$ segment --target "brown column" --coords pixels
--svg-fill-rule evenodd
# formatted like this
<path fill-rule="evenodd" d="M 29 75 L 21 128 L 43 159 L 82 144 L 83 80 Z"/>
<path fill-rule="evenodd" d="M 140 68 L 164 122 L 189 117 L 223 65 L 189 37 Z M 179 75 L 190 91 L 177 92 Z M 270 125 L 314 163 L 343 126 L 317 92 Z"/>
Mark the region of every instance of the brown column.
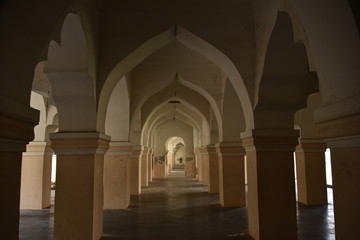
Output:
<path fill-rule="evenodd" d="M 51 145 L 57 155 L 57 184 L 55 204 L 55 212 L 54 235 L 56 240 L 79 239 L 88 239 L 97 240 L 101 238 L 103 230 L 103 175 L 104 155 L 108 147 L 110 137 L 97 132 L 79 132 L 75 133 L 59 133 L 51 134 Z"/>
<path fill-rule="evenodd" d="M 47 142 L 32 142 L 27 145 L 26 151 L 23 155 L 22 163 L 21 184 L 21 188 L 20 209 L 42 209 L 51 206 L 51 177 L 52 155 L 53 151 Z"/>
<path fill-rule="evenodd" d="M 222 142 L 217 144 L 216 145 L 216 150 L 218 154 L 219 162 L 219 176 L 220 204 L 225 207 L 243 207 L 246 205 L 245 196 L 245 187 L 244 162 L 245 150 L 239 142 Z"/>
<path fill-rule="evenodd" d="M 104 209 L 126 209 L 130 204 L 130 161 L 132 149 L 132 144 L 129 142 L 110 142 L 110 146 L 105 156 L 104 163 Z"/>
<path fill-rule="evenodd" d="M 334 206 L 335 220 L 335 232 L 337 240 L 358 239 L 360 235 L 360 229 L 359 225 L 360 221 L 360 135 L 355 136 L 334 138 L 326 140 L 331 150 L 331 159 L 333 183 Z"/>
<path fill-rule="evenodd" d="M 202 154 L 201 153 L 201 149 L 199 148 L 195 150 L 196 154 L 197 161 L 198 179 L 202 184 L 203 182 L 203 163 L 201 158 Z"/>
<path fill-rule="evenodd" d="M 138 145 L 133 147 L 130 164 L 130 190 L 131 194 L 135 194 L 136 195 L 141 193 L 141 155 L 143 148 L 142 146 Z"/>
<path fill-rule="evenodd" d="M 152 181 L 153 175 L 153 163 L 152 156 L 153 150 L 150 148 L 149 148 L 147 160 L 148 160 L 148 182 L 150 183 Z"/>
<path fill-rule="evenodd" d="M 208 186 L 209 186 L 209 173 L 210 175 L 209 168 L 209 163 L 208 156 L 207 152 L 206 147 L 202 147 L 200 150 L 200 161 L 198 161 L 202 164 L 200 164 L 202 176 L 201 181 L 203 185 Z"/>
<path fill-rule="evenodd" d="M 207 185 L 209 193 L 219 193 L 219 165 L 218 156 L 216 152 L 215 145 L 213 144 L 208 144 L 203 150 L 201 159 L 202 158 L 204 169 L 207 172 L 203 172 L 204 176 L 204 185 Z"/>
<path fill-rule="evenodd" d="M 145 147 L 144 147 L 141 154 L 141 186 L 148 186 L 149 183 L 148 178 L 148 167 L 149 169 L 148 162 L 148 158 L 149 148 Z"/>
<path fill-rule="evenodd" d="M 191 151 L 190 153 L 187 153 L 185 163 L 185 177 L 192 178 L 194 178 L 196 175 L 196 166 L 195 162 L 194 155 Z"/>
<path fill-rule="evenodd" d="M 292 130 L 253 130 L 242 134 L 242 138 L 243 144 L 246 149 L 247 165 L 248 193 L 248 216 L 249 232 L 252 237 L 257 240 L 270 239 L 278 239 L 280 235 L 282 239 L 297 239 L 297 227 L 296 206 L 294 173 L 294 164 L 293 153 L 298 142 L 298 131 Z"/>
<path fill-rule="evenodd" d="M 296 148 L 296 165 L 297 179 L 298 201 L 306 205 L 322 205 L 327 204 L 327 193 L 326 176 L 325 159 L 325 155 L 326 145 L 324 141 L 311 139 L 299 139 L 299 144 Z"/>
<path fill-rule="evenodd" d="M 6 115 L 1 110 L 0 115 L 0 188 L 2 195 L 0 198 L 0 239 L 19 239 L 19 216 L 20 194 L 21 170 L 22 152 L 26 152 L 26 144 L 34 138 L 34 126 L 38 123 L 34 119 L 38 118 L 38 111 L 30 108 L 18 105 L 16 109 L 19 110 L 23 110 L 33 116 L 30 119 L 27 115 L 22 117 L 18 115 L 14 116 Z M 0 102 L 0 109 L 5 108 L 10 106 L 10 103 L 6 102 L 3 97 L 1 97 Z"/>

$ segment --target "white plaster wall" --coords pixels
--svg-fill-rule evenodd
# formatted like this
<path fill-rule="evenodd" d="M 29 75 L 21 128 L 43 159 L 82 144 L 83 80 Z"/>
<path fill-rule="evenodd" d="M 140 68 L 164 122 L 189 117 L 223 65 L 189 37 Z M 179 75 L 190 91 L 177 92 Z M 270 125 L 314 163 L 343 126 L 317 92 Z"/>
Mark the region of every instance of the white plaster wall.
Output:
<path fill-rule="evenodd" d="M 220 141 L 231 142 L 236 142 L 240 141 L 240 133 L 244 131 L 246 127 L 244 115 L 239 99 L 230 82 L 227 82 L 226 85 L 223 104 L 223 111 L 222 115 L 223 119 L 223 139 L 220 139 Z"/>
<path fill-rule="evenodd" d="M 128 90 L 127 83 L 124 76 L 118 83 L 114 89 L 110 99 L 107 112 L 105 133 L 111 137 L 112 141 L 129 141 L 129 123 L 130 119 L 129 115 L 130 111 L 130 106 Z"/>

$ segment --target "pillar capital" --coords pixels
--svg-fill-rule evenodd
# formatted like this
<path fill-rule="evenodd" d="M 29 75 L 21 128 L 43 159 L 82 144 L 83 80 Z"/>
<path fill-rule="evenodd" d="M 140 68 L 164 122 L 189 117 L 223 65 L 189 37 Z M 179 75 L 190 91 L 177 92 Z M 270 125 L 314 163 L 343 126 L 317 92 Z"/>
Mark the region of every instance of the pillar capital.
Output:
<path fill-rule="evenodd" d="M 202 154 L 216 154 L 216 149 L 215 144 L 209 144 L 205 146 L 200 150 Z"/>
<path fill-rule="evenodd" d="M 216 151 L 219 156 L 244 156 L 245 154 L 245 150 L 241 142 L 220 142 L 214 145 L 216 146 Z"/>
<path fill-rule="evenodd" d="M 299 130 L 287 129 L 256 129 L 245 132 L 241 134 L 242 142 L 243 146 L 245 147 L 246 151 L 293 151 L 298 144 Z"/>
<path fill-rule="evenodd" d="M 26 147 L 26 152 L 23 153 L 24 156 L 41 155 L 51 155 L 53 154 L 53 150 L 51 147 L 49 142 L 30 142 Z"/>
<path fill-rule="evenodd" d="M 127 142 L 116 141 L 112 142 L 109 142 L 109 149 L 108 149 L 106 154 L 109 155 L 118 155 L 116 156 L 123 155 L 130 155 L 132 152 L 133 146 L 131 142 Z"/>
<path fill-rule="evenodd" d="M 327 147 L 327 146 L 326 142 L 322 139 L 305 139 L 299 138 L 299 143 L 297 147 L 296 148 L 296 152 L 325 152 Z"/>
<path fill-rule="evenodd" d="M 359 126 L 360 118 L 360 114 L 356 114 L 358 115 L 354 115 L 342 118 L 330 120 L 323 122 L 315 122 L 318 124 L 319 128 L 319 134 L 322 138 L 327 139 L 332 139 L 349 136 L 359 135 L 360 133 L 360 124 Z"/>
<path fill-rule="evenodd" d="M 143 156 L 144 155 L 148 154 L 150 150 L 149 149 L 148 147 L 143 147 L 142 152 Z"/>
<path fill-rule="evenodd" d="M 142 152 L 144 148 L 142 145 L 135 145 L 134 147 L 133 145 L 132 152 L 133 157 L 137 157 L 137 156 L 141 155 Z"/>
<path fill-rule="evenodd" d="M 4 112 L 0 111 L 0 151 L 5 152 L 26 152 L 26 144 L 31 141 L 34 137 L 34 128 L 38 123 L 38 111 L 29 107 L 25 109 L 32 116 L 22 116 L 5 114 Z M 0 102 L 3 100 L 2 98 Z"/>
<path fill-rule="evenodd" d="M 77 155 L 98 154 L 105 154 L 109 146 L 110 137 L 104 134 L 97 132 L 77 132 L 65 133 L 59 132 L 61 133 L 56 133 L 50 134 L 51 146 L 54 150 L 57 155 Z"/>
<path fill-rule="evenodd" d="M 352 136 L 339 137 L 331 138 L 326 139 L 326 142 L 330 148 L 334 149 L 337 148 L 359 148 L 360 146 L 360 135 L 354 135 Z"/>

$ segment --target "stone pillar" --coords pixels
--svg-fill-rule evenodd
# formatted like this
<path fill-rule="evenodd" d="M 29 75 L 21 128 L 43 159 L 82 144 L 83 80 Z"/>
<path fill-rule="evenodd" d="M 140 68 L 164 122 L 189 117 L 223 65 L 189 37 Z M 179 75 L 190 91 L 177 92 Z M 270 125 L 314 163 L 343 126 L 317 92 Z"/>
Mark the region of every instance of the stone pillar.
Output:
<path fill-rule="evenodd" d="M 27 146 L 26 152 L 23 154 L 22 165 L 21 182 L 21 186 L 20 209 L 41 209 L 49 207 L 51 204 L 51 177 L 52 155 L 53 151 L 47 142 L 30 142 Z"/>
<path fill-rule="evenodd" d="M 327 188 L 326 179 L 325 156 L 326 145 L 324 141 L 312 139 L 300 139 L 299 144 L 296 148 L 296 160 L 297 182 L 298 198 L 298 202 L 309 206 L 314 205 L 322 205 L 327 204 Z"/>
<path fill-rule="evenodd" d="M 193 178 L 196 177 L 196 165 L 193 153 L 192 152 L 187 154 L 185 162 L 185 177 L 189 178 Z"/>
<path fill-rule="evenodd" d="M 20 194 L 21 170 L 22 152 L 26 152 L 26 144 L 34 138 L 34 127 L 37 123 L 38 115 L 38 111 L 25 106 L 15 105 L 12 109 L 11 100 L 3 98 L 0 94 L 0 189 L 2 193 L 0 200 L 0 239 L 19 239 L 19 216 Z M 15 109 L 27 113 L 27 115 L 18 114 L 13 116 L 8 114 L 2 110 L 7 107 L 11 110 Z"/>
<path fill-rule="evenodd" d="M 197 170 L 198 175 L 197 176 L 199 181 L 202 182 L 203 182 L 203 170 L 201 156 L 201 152 L 200 148 L 199 148 L 195 150 L 197 162 L 197 168 L 198 172 Z"/>
<path fill-rule="evenodd" d="M 147 160 L 148 160 L 148 182 L 150 183 L 152 181 L 153 175 L 153 161 L 152 157 L 153 151 L 151 148 L 149 148 Z"/>
<path fill-rule="evenodd" d="M 202 175 L 201 181 L 204 186 L 208 186 L 209 184 L 209 163 L 207 155 L 208 155 L 207 152 L 206 147 L 202 147 L 200 150 L 200 162 L 199 160 L 201 171 L 201 177 Z"/>
<path fill-rule="evenodd" d="M 360 135 L 355 136 L 327 139 L 327 143 L 331 150 L 331 157 L 333 184 L 334 205 L 335 221 L 335 232 L 337 240 L 358 239 L 360 235 L 360 229 L 359 225 L 360 221 Z"/>
<path fill-rule="evenodd" d="M 148 167 L 149 169 L 148 162 L 148 158 L 149 148 L 145 147 L 144 147 L 141 154 L 141 186 L 148 186 L 149 183 L 148 178 Z"/>
<path fill-rule="evenodd" d="M 207 185 L 209 193 L 219 193 L 219 165 L 218 156 L 216 152 L 215 145 L 213 144 L 208 144 L 203 150 L 201 159 L 202 158 L 204 169 L 203 176 L 204 174 L 204 185 Z"/>
<path fill-rule="evenodd" d="M 219 180 L 220 200 L 220 204 L 225 207 L 243 207 L 246 205 L 245 194 L 245 179 L 244 162 L 245 150 L 242 146 L 240 142 L 222 142 L 217 144 L 216 145 L 216 152 L 218 153 L 219 165 Z"/>
<path fill-rule="evenodd" d="M 153 176 L 156 178 L 166 178 L 166 173 L 167 175 L 166 168 L 166 164 L 165 159 L 162 159 L 163 155 L 156 155 L 154 161 Z"/>
<path fill-rule="evenodd" d="M 101 238 L 103 230 L 103 175 L 104 155 L 108 147 L 110 137 L 97 132 L 75 132 L 73 133 L 56 133 L 50 135 L 51 141 L 51 145 L 57 156 L 57 180 L 55 202 L 55 212 L 54 235 L 56 240 L 79 239 L 88 239 L 97 240 Z"/>
<path fill-rule="evenodd" d="M 143 148 L 141 145 L 138 145 L 133 147 L 130 164 L 130 190 L 131 194 L 135 194 L 136 195 L 141 193 L 141 155 Z"/>
<path fill-rule="evenodd" d="M 109 148 L 105 156 L 104 161 L 104 209 L 126 209 L 130 204 L 130 161 L 133 145 L 129 142 L 110 142 Z"/>
<path fill-rule="evenodd" d="M 254 130 L 241 134 L 243 145 L 246 149 L 247 165 L 248 193 L 248 218 L 249 232 L 252 237 L 257 240 L 262 239 L 278 239 L 280 235 L 282 239 L 297 239 L 297 223 L 294 172 L 294 161 L 293 154 L 298 141 L 299 132 L 294 130 L 285 130 Z"/>

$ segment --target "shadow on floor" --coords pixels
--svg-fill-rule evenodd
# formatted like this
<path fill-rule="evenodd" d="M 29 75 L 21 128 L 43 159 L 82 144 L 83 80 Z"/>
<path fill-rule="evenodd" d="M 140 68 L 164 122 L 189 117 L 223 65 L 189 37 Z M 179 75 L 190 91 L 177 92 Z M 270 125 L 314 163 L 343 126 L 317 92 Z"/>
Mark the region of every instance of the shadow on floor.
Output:
<path fill-rule="evenodd" d="M 247 208 L 222 208 L 219 204 L 219 194 L 207 194 L 207 189 L 194 179 L 175 177 L 165 179 L 156 179 L 147 187 L 143 188 L 143 194 L 131 197 L 131 207 L 125 210 L 104 210 L 104 231 L 103 240 L 169 240 L 210 240 L 229 240 L 233 239 L 242 240 L 248 240 L 252 239 L 247 233 Z M 325 206 L 307 207 L 301 204 L 297 204 L 298 224 L 298 240 L 335 240 L 334 229 L 334 220 L 332 200 L 332 190 L 328 188 L 329 204 Z M 20 213 L 20 240 L 32 240 L 36 239 L 47 240 L 53 240 L 54 206 L 49 209 L 27 211 L 23 210 Z"/>

